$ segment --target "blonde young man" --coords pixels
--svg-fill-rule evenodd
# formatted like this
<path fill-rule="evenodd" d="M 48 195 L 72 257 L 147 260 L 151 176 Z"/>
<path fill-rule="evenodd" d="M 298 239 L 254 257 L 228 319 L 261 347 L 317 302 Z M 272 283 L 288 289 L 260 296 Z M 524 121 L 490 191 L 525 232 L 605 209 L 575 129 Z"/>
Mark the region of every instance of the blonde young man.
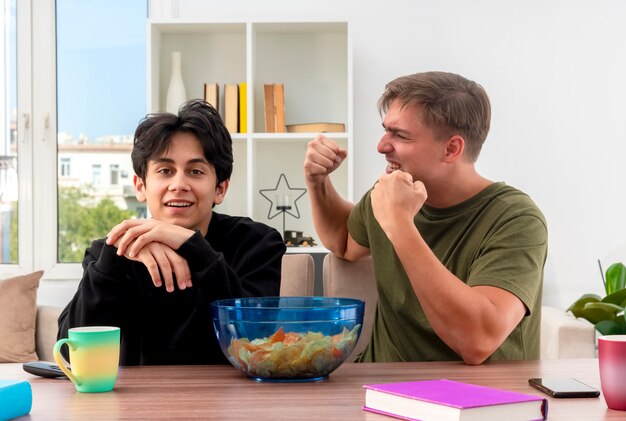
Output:
<path fill-rule="evenodd" d="M 384 132 L 377 151 L 385 156 L 387 163 L 384 173 L 356 205 L 343 200 L 334 189 L 329 176 L 346 159 L 346 151 L 325 136 L 319 136 L 309 144 L 304 164 L 305 176 L 310 192 L 315 226 L 323 244 L 340 257 L 351 261 L 372 254 L 379 296 L 371 340 L 360 361 L 401 361 L 462 360 L 468 364 L 479 364 L 488 359 L 539 359 L 539 336 L 543 269 L 547 252 L 547 230 L 544 215 L 527 195 L 503 183 L 488 180 L 477 172 L 475 164 L 490 126 L 490 104 L 486 93 L 481 86 L 458 75 L 441 72 L 425 72 L 397 78 L 388 84 L 379 102 Z"/>

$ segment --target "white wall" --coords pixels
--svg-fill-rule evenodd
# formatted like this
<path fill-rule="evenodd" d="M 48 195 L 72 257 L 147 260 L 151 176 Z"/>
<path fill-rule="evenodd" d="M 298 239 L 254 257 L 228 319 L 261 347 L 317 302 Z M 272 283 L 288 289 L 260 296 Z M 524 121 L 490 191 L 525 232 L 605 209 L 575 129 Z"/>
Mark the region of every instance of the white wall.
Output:
<path fill-rule="evenodd" d="M 241 21 L 256 19 L 271 21 L 328 20 L 349 20 L 352 28 L 354 70 L 355 196 L 359 197 L 383 171 L 384 161 L 376 152 L 376 144 L 382 131 L 375 104 L 386 82 L 400 75 L 427 70 L 444 70 L 461 74 L 483 84 L 491 98 L 493 111 L 492 129 L 479 160 L 479 169 L 488 178 L 504 181 L 529 193 L 545 213 L 549 224 L 549 257 L 545 273 L 544 302 L 564 308 L 584 292 L 603 293 L 597 260 L 602 259 L 605 268 L 614 261 L 626 259 L 626 166 L 623 162 L 626 153 L 626 2 L 619 0 L 318 0 L 314 1 L 254 0 L 207 1 L 203 0 L 150 0 L 151 17 Z M 52 303 L 68 299 L 75 288 L 73 283 L 59 289 L 42 284 L 43 301 Z"/>
<path fill-rule="evenodd" d="M 400 75 L 429 70 L 444 70 L 461 74 L 482 84 L 491 97 L 493 112 L 492 128 L 479 161 L 479 169 L 488 178 L 504 181 L 529 193 L 543 210 L 549 223 L 549 256 L 545 274 L 544 303 L 564 308 L 585 292 L 603 293 L 597 259 L 602 259 L 605 268 L 614 261 L 626 261 L 626 171 L 626 43 L 626 2 L 622 0 L 324 0 L 309 1 L 258 0 L 150 0 L 151 17 L 240 21 L 259 19 L 271 21 L 326 20 L 349 20 L 352 28 L 354 71 L 355 197 L 360 197 L 384 170 L 384 159 L 376 153 L 376 144 L 382 131 L 375 104 L 386 82 Z M 63 306 L 74 293 L 78 281 L 42 281 L 38 302 Z"/>

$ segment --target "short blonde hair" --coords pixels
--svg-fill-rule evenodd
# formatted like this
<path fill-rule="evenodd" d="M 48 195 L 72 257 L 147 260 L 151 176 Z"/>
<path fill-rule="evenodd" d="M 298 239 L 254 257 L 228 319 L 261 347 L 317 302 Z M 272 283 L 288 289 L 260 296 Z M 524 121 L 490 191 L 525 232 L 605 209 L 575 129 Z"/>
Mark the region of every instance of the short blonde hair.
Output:
<path fill-rule="evenodd" d="M 463 137 L 465 141 L 465 154 L 467 159 L 476 162 L 489 130 L 491 113 L 490 102 L 485 90 L 480 85 L 457 74 L 442 72 L 423 72 L 397 78 L 387 84 L 385 90 L 378 103 L 379 112 L 383 114 L 387 112 L 393 102 L 398 100 L 402 107 L 417 105 L 421 110 L 421 116 L 422 122 L 433 129 L 437 137 L 446 139 L 453 135 L 457 134 Z"/>

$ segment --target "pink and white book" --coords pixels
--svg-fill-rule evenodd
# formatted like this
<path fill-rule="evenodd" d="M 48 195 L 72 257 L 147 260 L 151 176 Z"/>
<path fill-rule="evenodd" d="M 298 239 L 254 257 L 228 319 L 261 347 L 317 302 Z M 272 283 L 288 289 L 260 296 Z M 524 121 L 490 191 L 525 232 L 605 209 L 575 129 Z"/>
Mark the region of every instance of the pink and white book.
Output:
<path fill-rule="evenodd" d="M 366 391 L 364 410 L 408 420 L 419 420 L 423 421 L 432 420 L 493 420 L 500 419 L 508 421 L 521 420 L 546 420 L 548 408 L 547 399 L 539 396 L 504 390 L 444 379 L 432 380 L 363 385 Z"/>

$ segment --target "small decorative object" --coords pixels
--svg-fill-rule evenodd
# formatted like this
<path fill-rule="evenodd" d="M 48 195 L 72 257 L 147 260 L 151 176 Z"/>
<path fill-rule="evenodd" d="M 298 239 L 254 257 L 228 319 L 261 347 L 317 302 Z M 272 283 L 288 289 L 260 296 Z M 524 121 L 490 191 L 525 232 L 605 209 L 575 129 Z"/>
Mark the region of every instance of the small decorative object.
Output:
<path fill-rule="evenodd" d="M 284 233 L 284 240 L 286 245 L 290 247 L 313 247 L 317 245 L 313 237 L 309 236 L 304 236 L 302 231 L 285 230 Z"/>
<path fill-rule="evenodd" d="M 30 383 L 24 380 L 0 380 L 0 420 L 7 420 L 29 414 L 32 408 L 32 391 Z"/>
<path fill-rule="evenodd" d="M 583 318 L 594 324 L 597 331 L 603 335 L 609 335 L 626 334 L 626 322 L 624 312 L 626 304 L 626 267 L 621 263 L 613 263 L 606 271 L 606 277 L 598 260 L 606 294 L 605 298 L 595 294 L 585 294 L 573 303 L 567 310 L 572 312 L 573 316 Z"/>
<path fill-rule="evenodd" d="M 283 231 L 282 229 L 283 238 L 285 238 L 285 221 L 286 213 L 297 219 L 301 218 L 297 204 L 297 200 L 306 194 L 306 188 L 293 188 L 290 186 L 284 173 L 282 172 L 274 189 L 262 189 L 258 192 L 271 203 L 268 212 L 268 219 L 272 219 L 281 213 L 283 217 Z M 295 207 L 295 214 L 291 212 Z"/>
<path fill-rule="evenodd" d="M 175 51 L 171 53 L 172 67 L 172 72 L 167 93 L 166 102 L 166 111 L 173 114 L 177 114 L 180 105 L 187 100 L 186 91 L 182 75 L 181 61 L 182 57 L 180 51 Z"/>

